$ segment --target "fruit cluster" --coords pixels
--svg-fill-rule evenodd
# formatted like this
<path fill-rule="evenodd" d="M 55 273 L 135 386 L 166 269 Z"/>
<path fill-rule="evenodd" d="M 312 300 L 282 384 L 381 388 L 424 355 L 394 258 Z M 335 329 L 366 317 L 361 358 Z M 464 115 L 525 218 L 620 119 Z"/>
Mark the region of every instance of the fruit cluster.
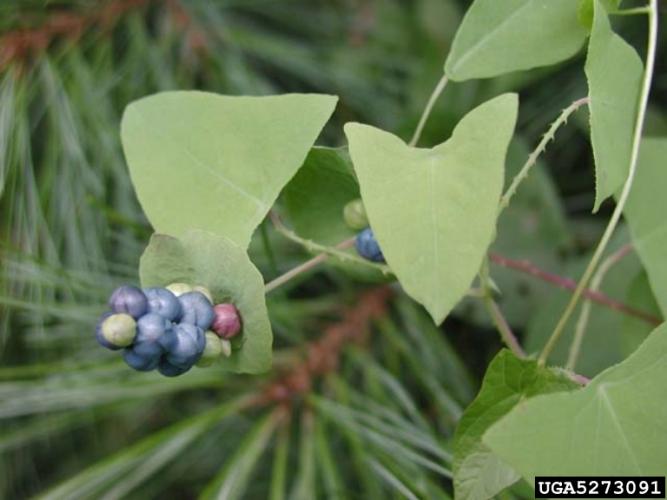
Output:
<path fill-rule="evenodd" d="M 346 204 L 343 211 L 343 216 L 346 223 L 351 229 L 358 230 L 362 230 L 356 235 L 355 246 L 358 254 L 365 259 L 375 262 L 385 262 L 384 256 L 369 224 L 363 203 L 361 199 L 356 199 Z"/>
<path fill-rule="evenodd" d="M 96 338 L 101 345 L 112 350 L 123 350 L 123 358 L 128 365 L 138 371 L 150 371 L 156 368 L 161 374 L 171 377 L 185 373 L 194 365 L 207 367 L 222 356 L 230 357 L 232 349 L 230 340 L 241 332 L 241 320 L 237 309 L 233 304 L 225 303 L 215 305 L 210 291 L 204 287 L 178 283 L 174 283 L 164 288 L 159 287 L 140 289 L 134 286 L 121 286 L 114 291 L 109 300 L 110 311 L 102 315 L 96 329 Z"/>

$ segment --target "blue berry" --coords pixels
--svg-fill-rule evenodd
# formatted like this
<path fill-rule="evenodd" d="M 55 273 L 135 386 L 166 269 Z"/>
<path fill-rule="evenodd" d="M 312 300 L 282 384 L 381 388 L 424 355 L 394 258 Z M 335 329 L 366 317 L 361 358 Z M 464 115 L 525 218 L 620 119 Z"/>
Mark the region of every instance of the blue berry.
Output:
<path fill-rule="evenodd" d="M 148 313 L 140 318 L 137 323 L 137 334 L 135 339 L 135 343 L 158 343 L 167 331 L 171 330 L 172 324 L 169 320 L 156 313 Z"/>
<path fill-rule="evenodd" d="M 184 294 L 178 297 L 182 310 L 180 322 L 197 326 L 204 331 L 208 330 L 213 322 L 215 315 L 212 305 L 206 297 L 201 292 L 193 291 Z"/>
<path fill-rule="evenodd" d="M 375 262 L 384 262 L 385 260 L 381 250 L 379 244 L 375 238 L 373 232 L 370 228 L 366 228 L 357 235 L 355 242 L 355 246 L 359 255 L 368 260 Z"/>
<path fill-rule="evenodd" d="M 198 361 L 206 345 L 206 338 L 203 330 L 193 325 L 181 323 L 175 326 L 166 336 L 167 341 L 162 345 L 166 347 L 165 359 L 173 365 L 182 368 L 188 368 Z"/>
<path fill-rule="evenodd" d="M 111 314 L 102 316 L 96 335 L 101 344 L 111 349 L 116 349 L 129 346 L 133 343 L 136 335 L 136 322 L 130 315 L 123 313 Z"/>
<path fill-rule="evenodd" d="M 104 336 L 102 332 L 102 325 L 106 319 L 114 313 L 106 312 L 100 317 L 96 326 L 96 339 L 100 345 L 108 349 L 113 350 L 118 350 L 123 348 L 121 346 L 117 346 L 108 341 Z"/>
<path fill-rule="evenodd" d="M 171 321 L 177 321 L 181 315 L 181 305 L 176 296 L 170 291 L 165 288 L 154 287 L 145 289 L 143 291 L 148 301 L 148 312 L 158 314 Z"/>
<path fill-rule="evenodd" d="M 148 310 L 148 301 L 145 295 L 139 288 L 132 286 L 121 286 L 114 291 L 109 301 L 110 310 L 115 313 L 123 313 L 128 314 L 135 319 L 137 319 L 144 315 Z"/>
<path fill-rule="evenodd" d="M 158 365 L 158 371 L 163 375 L 169 377 L 174 377 L 182 374 L 186 372 L 191 368 L 190 366 L 185 368 L 179 367 L 172 364 L 170 362 L 163 358 Z"/>
<path fill-rule="evenodd" d="M 140 371 L 149 371 L 156 368 L 165 351 L 162 342 L 166 334 L 172 330 L 172 323 L 156 313 L 149 313 L 140 318 L 137 324 L 137 334 L 133 345 L 125 350 L 124 357 L 127 364 L 132 367 Z"/>
<path fill-rule="evenodd" d="M 161 356 L 145 355 L 138 353 L 136 347 L 124 349 L 123 357 L 128 366 L 138 371 L 150 371 L 156 368 L 160 362 Z"/>

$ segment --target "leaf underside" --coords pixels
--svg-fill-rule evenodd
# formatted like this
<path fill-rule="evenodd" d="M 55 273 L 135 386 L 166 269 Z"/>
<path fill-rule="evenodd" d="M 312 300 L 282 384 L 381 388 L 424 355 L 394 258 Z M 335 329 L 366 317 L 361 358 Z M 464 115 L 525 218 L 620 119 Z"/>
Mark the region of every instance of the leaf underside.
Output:
<path fill-rule="evenodd" d="M 663 475 L 667 467 L 667 451 L 664 445 L 664 437 L 667 433 L 667 406 L 663 403 L 667 398 L 667 324 L 655 329 L 634 354 L 621 363 L 608 369 L 596 377 L 583 389 L 571 392 L 538 396 L 521 403 L 488 430 L 482 439 L 500 458 L 515 469 L 532 484 L 535 476 L 544 475 Z"/>
<path fill-rule="evenodd" d="M 667 189 L 667 171 L 665 167 L 665 158 L 667 158 L 667 138 L 647 138 L 642 141 L 637 172 L 632 189 L 624 210 L 625 217 L 630 227 L 633 244 L 648 274 L 650 284 L 663 315 L 667 313 L 667 262 L 665 258 L 665 248 L 667 248 L 667 222 L 661 201 Z"/>
<path fill-rule="evenodd" d="M 479 106 L 463 118 L 448 141 L 430 149 L 411 148 L 394 135 L 366 125 L 350 122 L 344 127 L 369 220 L 389 265 L 408 294 L 426 307 L 436 323 L 440 323 L 467 290 L 478 271 L 484 255 L 494 235 L 499 199 L 503 184 L 505 155 L 515 126 L 518 103 L 516 94 L 504 94 Z"/>
<path fill-rule="evenodd" d="M 162 92 L 139 100 L 126 107 L 121 128 L 122 143 L 138 198 L 156 232 L 180 236 L 190 229 L 200 229 L 225 236 L 244 248 L 248 246 L 252 233 L 274 203 L 280 191 L 296 172 L 334 109 L 337 97 L 313 94 L 291 94 L 265 97 L 227 96 L 195 91 Z"/>
<path fill-rule="evenodd" d="M 467 12 L 457 32 L 445 64 L 445 73 L 452 80 L 459 81 L 477 78 L 487 78 L 510 72 L 554 64 L 576 54 L 586 39 L 587 31 L 577 20 L 578 0 L 475 0 Z"/>
<path fill-rule="evenodd" d="M 594 11 L 594 17 L 585 70 L 589 87 L 590 130 L 595 162 L 596 184 L 596 196 L 593 211 L 597 211 L 601 203 L 619 189 L 627 176 L 631 154 L 634 128 L 643 72 L 643 65 L 636 51 L 612 30 L 605 8 L 600 1 L 596 0 Z"/>

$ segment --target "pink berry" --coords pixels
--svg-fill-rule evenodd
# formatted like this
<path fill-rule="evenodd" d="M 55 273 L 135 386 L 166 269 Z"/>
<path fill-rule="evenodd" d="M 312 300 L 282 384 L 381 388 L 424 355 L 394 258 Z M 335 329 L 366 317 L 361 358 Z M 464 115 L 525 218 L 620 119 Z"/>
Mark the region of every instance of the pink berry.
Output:
<path fill-rule="evenodd" d="M 215 316 L 211 329 L 223 339 L 230 339 L 237 335 L 241 329 L 241 321 L 237 308 L 232 304 L 224 303 L 215 305 L 213 309 Z"/>

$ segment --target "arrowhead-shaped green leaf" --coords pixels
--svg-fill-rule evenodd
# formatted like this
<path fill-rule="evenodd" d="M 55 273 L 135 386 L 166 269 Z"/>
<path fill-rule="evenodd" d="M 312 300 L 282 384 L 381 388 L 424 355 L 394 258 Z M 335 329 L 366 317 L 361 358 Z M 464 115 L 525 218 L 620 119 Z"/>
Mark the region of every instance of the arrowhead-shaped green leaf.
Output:
<path fill-rule="evenodd" d="M 180 236 L 190 229 L 200 229 L 226 236 L 245 249 L 253 232 L 275 201 L 280 191 L 300 167 L 309 150 L 333 111 L 337 98 L 333 96 L 309 94 L 293 94 L 263 97 L 234 97 L 194 91 L 164 92 L 139 100 L 128 106 L 123 117 L 121 134 L 124 149 L 133 182 L 144 211 L 157 232 Z"/>
<path fill-rule="evenodd" d="M 233 341 L 232 357 L 222 362 L 232 371 L 248 373 L 259 373 L 267 370 L 271 367 L 272 332 L 265 303 L 264 284 L 262 276 L 249 259 L 245 251 L 227 238 L 198 230 L 186 232 L 181 239 L 155 233 L 141 258 L 140 273 L 142 286 L 165 286 L 173 281 L 205 286 L 211 290 L 215 303 L 230 302 L 235 304 L 241 315 L 243 327 L 241 336 Z"/>
<path fill-rule="evenodd" d="M 643 73 L 643 65 L 636 51 L 612 30 L 605 8 L 600 1 L 595 0 L 594 17 L 585 70 L 589 84 L 591 138 L 595 161 L 596 183 L 596 195 L 594 211 L 598 209 L 601 203 L 619 189 L 627 176 L 631 154 L 634 127 Z"/>
<path fill-rule="evenodd" d="M 637 171 L 631 193 L 625 207 L 624 212 L 626 219 L 629 224 L 634 246 L 648 274 L 649 280 L 657 301 L 663 314 L 667 314 L 667 259 L 665 259 L 665 249 L 667 249 L 667 221 L 661 201 L 667 191 L 667 170 L 664 165 L 667 157 L 667 138 L 646 138 L 642 143 Z"/>
<path fill-rule="evenodd" d="M 476 78 L 487 78 L 514 71 L 553 64 L 573 56 L 581 47 L 587 35 L 587 31 L 577 19 L 579 0 L 475 0 L 467 12 L 458 30 L 445 64 L 445 72 L 450 79 L 458 81 Z"/>
<path fill-rule="evenodd" d="M 482 437 L 487 429 L 522 401 L 535 395 L 574 389 L 576 385 L 564 376 L 548 368 L 539 367 L 535 360 L 520 360 L 508 350 L 503 350 L 496 356 L 487 369 L 481 389 L 473 403 L 466 409 L 457 428 L 454 440 L 454 485 L 457 500 L 485 500 L 493 497 L 505 488 L 517 481 L 520 477 L 515 471 L 496 456 L 482 441 Z"/>
<path fill-rule="evenodd" d="M 344 127 L 369 220 L 387 261 L 407 293 L 426 307 L 436 323 L 440 323 L 467 290 L 478 271 L 484 255 L 493 237 L 503 181 L 505 156 L 516 122 L 518 100 L 516 94 L 504 94 L 479 106 L 463 118 L 448 141 L 431 149 L 411 148 L 394 135 L 366 125 L 350 123 Z"/>
<path fill-rule="evenodd" d="M 536 475 L 550 475 L 554 476 L 581 475 L 613 476 L 624 475 L 663 475 L 667 469 L 667 451 L 664 438 L 667 432 L 667 324 L 654 331 L 634 354 L 621 363 L 596 376 L 587 387 L 576 391 L 538 396 L 521 403 L 489 429 L 482 440 L 498 456 L 531 483 Z"/>

